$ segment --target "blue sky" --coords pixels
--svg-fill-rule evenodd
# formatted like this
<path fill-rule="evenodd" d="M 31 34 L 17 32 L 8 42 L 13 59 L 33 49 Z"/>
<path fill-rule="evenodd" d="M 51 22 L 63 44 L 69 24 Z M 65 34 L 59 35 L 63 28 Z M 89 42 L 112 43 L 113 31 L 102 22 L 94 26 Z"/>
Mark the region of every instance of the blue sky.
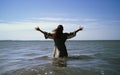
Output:
<path fill-rule="evenodd" d="M 0 0 L 0 40 L 44 40 L 44 38 L 42 34 L 34 30 L 34 27 L 38 26 L 42 29 L 49 32 L 55 28 L 58 24 L 62 24 L 64 26 L 65 32 L 69 32 L 73 31 L 79 27 L 81 24 L 84 28 L 85 29 L 77 34 L 77 36 L 72 40 L 120 40 L 120 30 L 119 32 L 120 26 L 120 4 L 120 0 Z"/>

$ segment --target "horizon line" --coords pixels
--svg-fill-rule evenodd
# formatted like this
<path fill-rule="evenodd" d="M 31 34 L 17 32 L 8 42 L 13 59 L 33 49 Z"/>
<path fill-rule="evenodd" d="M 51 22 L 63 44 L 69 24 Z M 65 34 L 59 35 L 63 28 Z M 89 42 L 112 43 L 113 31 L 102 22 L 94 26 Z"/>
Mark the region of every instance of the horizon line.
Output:
<path fill-rule="evenodd" d="M 102 40 L 66 40 L 69 41 L 120 41 L 120 40 L 111 40 L 113 39 L 109 40 L 104 40 L 100 39 Z M 1 41 L 54 41 L 52 40 L 48 39 L 50 40 L 0 40 Z"/>

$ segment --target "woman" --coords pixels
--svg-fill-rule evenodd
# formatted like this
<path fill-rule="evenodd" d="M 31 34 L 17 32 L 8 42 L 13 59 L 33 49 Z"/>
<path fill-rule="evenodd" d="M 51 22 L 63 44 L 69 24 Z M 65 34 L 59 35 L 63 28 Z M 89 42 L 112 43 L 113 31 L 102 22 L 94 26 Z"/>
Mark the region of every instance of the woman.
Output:
<path fill-rule="evenodd" d="M 53 56 L 55 58 L 64 58 L 68 57 L 67 48 L 66 50 L 65 42 L 66 40 L 74 37 L 75 35 L 76 37 L 76 33 L 79 31 L 83 30 L 83 27 L 81 27 L 75 31 L 70 33 L 63 33 L 63 29 L 64 30 L 62 25 L 58 25 L 58 27 L 57 28 L 53 30 L 53 33 L 49 33 L 42 30 L 38 27 L 34 28 L 38 31 L 39 31 L 44 34 L 45 38 L 48 39 L 46 38 L 53 39 L 55 44 Z"/>

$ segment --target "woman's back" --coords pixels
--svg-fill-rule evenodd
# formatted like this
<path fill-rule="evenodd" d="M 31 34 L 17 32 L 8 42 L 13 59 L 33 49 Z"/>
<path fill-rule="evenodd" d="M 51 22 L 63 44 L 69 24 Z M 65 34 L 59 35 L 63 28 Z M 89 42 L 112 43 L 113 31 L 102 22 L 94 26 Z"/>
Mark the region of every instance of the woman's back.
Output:
<path fill-rule="evenodd" d="M 65 44 L 65 42 L 67 38 L 67 34 L 66 33 L 62 33 L 64 34 L 60 34 L 62 35 L 57 38 L 54 38 L 55 46 L 56 48 L 54 49 L 59 50 L 56 52 L 59 52 L 59 57 L 67 57 L 68 55 L 67 50 Z M 56 53 L 54 55 L 57 53 L 53 52 Z"/>

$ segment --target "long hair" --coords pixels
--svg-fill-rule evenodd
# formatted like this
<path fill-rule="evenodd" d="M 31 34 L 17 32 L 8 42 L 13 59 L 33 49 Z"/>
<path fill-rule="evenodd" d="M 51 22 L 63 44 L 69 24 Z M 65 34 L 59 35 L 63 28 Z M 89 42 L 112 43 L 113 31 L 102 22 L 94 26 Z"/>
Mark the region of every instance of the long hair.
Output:
<path fill-rule="evenodd" d="M 56 38 L 60 38 L 60 37 L 63 33 L 63 26 L 62 25 L 58 25 L 58 27 L 57 28 L 53 30 L 54 33 L 53 37 Z"/>

